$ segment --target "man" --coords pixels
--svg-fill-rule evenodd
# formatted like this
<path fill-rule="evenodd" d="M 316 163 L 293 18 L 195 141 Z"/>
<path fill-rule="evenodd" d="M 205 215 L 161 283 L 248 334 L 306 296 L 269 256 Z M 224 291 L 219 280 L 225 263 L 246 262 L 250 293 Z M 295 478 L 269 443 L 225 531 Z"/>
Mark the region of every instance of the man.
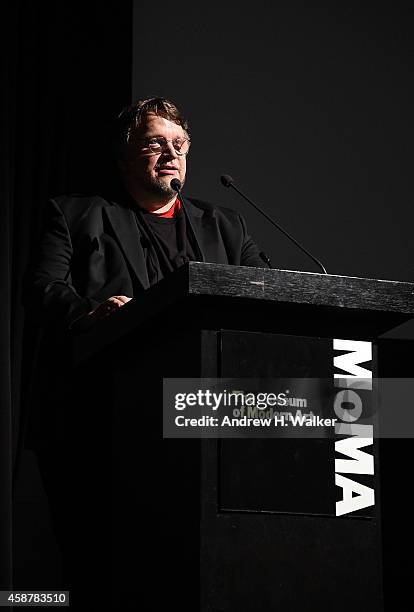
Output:
<path fill-rule="evenodd" d="M 172 179 L 178 179 L 183 187 L 185 181 L 190 140 L 188 125 L 174 104 L 163 98 L 150 98 L 136 103 L 123 111 L 118 118 L 115 143 L 123 191 L 115 200 L 96 197 L 62 196 L 50 201 L 39 257 L 34 267 L 33 278 L 27 301 L 39 315 L 74 329 L 86 326 L 116 310 L 189 260 L 260 267 L 264 266 L 258 247 L 248 235 L 243 218 L 236 212 L 190 198 L 180 200 L 171 185 Z"/>
<path fill-rule="evenodd" d="M 29 444 L 36 449 L 43 480 L 47 491 L 56 533 L 64 555 L 64 580 L 67 587 L 79 585 L 90 572 L 89 559 L 85 551 L 94 549 L 86 526 L 97 522 L 93 486 L 99 474 L 105 479 L 110 467 L 104 469 L 99 462 L 108 454 L 107 449 L 99 452 L 99 423 L 108 417 L 99 418 L 99 389 L 91 404 L 85 402 L 83 389 L 75 388 L 69 353 L 64 348 L 68 335 L 87 328 L 141 295 L 147 289 L 190 260 L 263 267 L 258 247 L 248 235 L 244 220 L 237 212 L 190 198 L 179 198 L 170 183 L 174 178 L 185 184 L 190 137 L 187 123 L 173 103 L 163 98 L 152 98 L 138 102 L 124 110 L 118 118 L 114 142 L 122 187 L 115 197 L 62 196 L 52 199 L 47 210 L 45 226 L 38 256 L 34 261 L 26 293 L 26 308 L 44 328 L 44 343 L 39 360 L 41 374 L 28 430 Z M 93 418 L 97 410 L 94 453 L 83 463 L 91 440 L 84 420 Z M 94 472 L 91 467 L 96 458 L 97 463 Z M 86 463 L 93 476 L 85 472 Z"/>

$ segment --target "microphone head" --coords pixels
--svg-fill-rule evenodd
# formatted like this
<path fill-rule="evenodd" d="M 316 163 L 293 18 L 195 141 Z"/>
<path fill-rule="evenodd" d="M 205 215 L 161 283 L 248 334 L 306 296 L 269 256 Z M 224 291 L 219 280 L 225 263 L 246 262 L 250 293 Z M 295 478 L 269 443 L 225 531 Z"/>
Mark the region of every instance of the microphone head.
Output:
<path fill-rule="evenodd" d="M 226 187 L 230 187 L 234 182 L 234 180 L 231 176 L 226 174 L 227 175 L 221 175 L 220 179 L 222 184 Z"/>
<path fill-rule="evenodd" d="M 170 185 L 172 189 L 178 193 L 180 190 L 182 185 L 180 180 L 176 178 L 175 178 L 171 180 Z"/>

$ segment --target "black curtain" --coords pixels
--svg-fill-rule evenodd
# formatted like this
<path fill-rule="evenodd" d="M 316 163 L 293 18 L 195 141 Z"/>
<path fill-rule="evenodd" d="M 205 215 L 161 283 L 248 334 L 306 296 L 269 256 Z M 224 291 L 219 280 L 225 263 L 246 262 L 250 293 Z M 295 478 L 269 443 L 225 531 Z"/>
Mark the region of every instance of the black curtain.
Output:
<path fill-rule="evenodd" d="M 92 193 L 103 189 L 110 179 L 107 149 L 107 130 L 112 119 L 123 106 L 130 103 L 131 91 L 132 2 L 98 1 L 61 3 L 42 3 L 20 0 L 4 7 L 1 62 L 1 135 L 2 159 L 0 246 L 1 250 L 0 359 L 1 402 L 0 407 L 1 510 L 0 587 L 6 589 L 11 586 L 12 514 L 12 468 L 18 464 L 22 442 L 21 433 L 25 417 L 25 396 L 31 359 L 32 339 L 25 326 L 21 297 L 23 278 L 33 245 L 39 235 L 43 208 L 49 197 L 70 192 Z"/>

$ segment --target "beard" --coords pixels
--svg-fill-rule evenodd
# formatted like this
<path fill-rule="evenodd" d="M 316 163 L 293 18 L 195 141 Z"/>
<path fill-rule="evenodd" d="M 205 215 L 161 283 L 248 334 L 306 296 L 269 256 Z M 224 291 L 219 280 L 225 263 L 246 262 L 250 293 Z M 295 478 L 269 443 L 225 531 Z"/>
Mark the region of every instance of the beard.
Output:
<path fill-rule="evenodd" d="M 172 198 L 176 195 L 176 191 L 172 188 L 170 184 L 172 179 L 177 177 L 171 176 L 173 177 L 148 177 L 142 182 L 142 186 L 150 193 L 155 196 L 160 197 L 160 199 L 168 198 Z M 181 187 L 184 187 L 185 179 L 181 183 Z"/>

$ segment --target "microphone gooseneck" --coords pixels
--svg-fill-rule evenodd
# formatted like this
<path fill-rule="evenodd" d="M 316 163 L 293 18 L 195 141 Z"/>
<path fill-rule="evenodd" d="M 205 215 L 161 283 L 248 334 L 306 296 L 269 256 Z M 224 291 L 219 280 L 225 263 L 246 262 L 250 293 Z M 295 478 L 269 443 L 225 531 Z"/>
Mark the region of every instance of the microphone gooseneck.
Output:
<path fill-rule="evenodd" d="M 192 222 L 185 205 L 184 200 L 181 194 L 181 190 L 182 184 L 180 180 L 176 178 L 173 178 L 170 183 L 171 188 L 177 193 L 178 198 L 180 202 L 186 218 L 191 228 L 194 238 L 196 245 L 198 251 L 199 261 L 203 262 L 205 261 L 205 257 L 199 242 L 197 238 L 197 234 L 195 230 Z"/>
<path fill-rule="evenodd" d="M 274 226 L 286 236 L 290 240 L 319 267 L 324 274 L 327 274 L 327 271 L 323 264 L 304 247 L 294 238 L 276 222 L 264 211 L 249 198 L 239 189 L 235 183 L 233 178 L 229 175 L 225 174 L 220 176 L 221 183 L 227 188 L 231 187 L 259 212 Z"/>

